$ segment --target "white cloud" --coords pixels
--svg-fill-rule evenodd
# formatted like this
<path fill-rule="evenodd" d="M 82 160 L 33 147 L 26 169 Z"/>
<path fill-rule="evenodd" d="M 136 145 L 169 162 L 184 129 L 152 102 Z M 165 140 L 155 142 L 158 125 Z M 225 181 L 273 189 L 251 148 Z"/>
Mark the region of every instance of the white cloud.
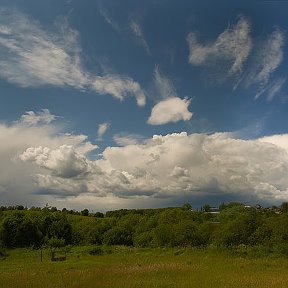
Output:
<path fill-rule="evenodd" d="M 160 94 L 161 98 L 166 99 L 170 97 L 174 97 L 177 96 L 177 93 L 172 81 L 160 71 L 159 67 L 156 67 L 155 70 L 154 79 L 154 83 L 158 93 Z"/>
<path fill-rule="evenodd" d="M 278 69 L 284 58 L 284 54 L 283 50 L 284 46 L 284 35 L 282 31 L 277 28 L 263 41 L 261 43 L 256 51 L 257 53 L 245 81 L 247 87 L 254 85 L 258 85 L 258 90 L 255 97 L 256 99 L 262 95 L 262 94 L 267 93 L 268 100 L 271 100 L 281 89 L 286 79 L 282 78 L 277 79 L 271 85 L 270 81 L 274 72 Z"/>
<path fill-rule="evenodd" d="M 84 135 L 62 134 L 58 127 L 50 124 L 32 126 L 15 123 L 10 125 L 0 124 L 0 189 L 2 203 L 22 203 L 26 205 L 42 205 L 47 202 L 59 205 L 65 200 L 65 206 L 83 203 L 89 199 L 99 200 L 104 210 L 107 206 L 117 208 L 117 204 L 136 207 L 142 207 L 144 202 L 148 205 L 168 203 L 169 199 L 180 203 L 183 197 L 205 201 L 209 199 L 225 199 L 233 197 L 239 201 L 277 203 L 288 200 L 288 135 L 274 135 L 253 140 L 234 139 L 231 133 L 199 134 L 188 135 L 184 132 L 165 135 L 156 135 L 152 138 L 138 143 L 128 143 L 123 147 L 106 147 L 100 160 L 92 160 L 88 158 L 87 154 L 96 148 L 87 139 Z"/>
<path fill-rule="evenodd" d="M 286 78 L 280 78 L 274 81 L 273 81 L 269 88 L 267 92 L 267 100 L 270 101 L 280 92 L 282 88 L 286 81 Z"/>
<path fill-rule="evenodd" d="M 138 39 L 141 46 L 145 49 L 148 54 L 150 54 L 150 50 L 148 45 L 145 39 L 144 35 L 142 31 L 142 29 L 139 23 L 134 20 L 130 22 L 130 28 L 131 30 Z"/>
<path fill-rule="evenodd" d="M 188 34 L 187 39 L 189 50 L 189 63 L 195 66 L 203 66 L 208 68 L 205 74 L 205 79 L 222 81 L 226 81 L 228 77 L 232 76 L 235 81 L 233 89 L 234 90 L 241 86 L 246 88 L 253 87 L 257 89 L 255 99 L 266 93 L 268 101 L 272 100 L 281 89 L 286 80 L 282 77 L 275 80 L 271 79 L 274 73 L 282 63 L 284 58 L 284 51 L 283 53 L 285 39 L 284 34 L 279 28 L 275 28 L 273 32 L 265 39 L 256 39 L 253 46 L 253 41 L 250 35 L 251 26 L 247 18 L 241 17 L 238 21 L 236 25 L 228 28 L 218 36 L 215 41 L 205 44 L 199 43 L 196 33 L 192 32 Z"/>
<path fill-rule="evenodd" d="M 166 124 L 170 122 L 177 122 L 181 120 L 187 121 L 191 119 L 192 115 L 193 115 L 188 109 L 190 102 L 191 101 L 187 99 L 183 99 L 176 97 L 172 97 L 174 98 L 169 98 L 158 103 L 152 108 L 151 114 L 147 122 L 148 124 L 155 125 L 161 125 Z"/>
<path fill-rule="evenodd" d="M 259 139 L 260 142 L 263 142 L 272 144 L 278 147 L 282 148 L 287 151 L 288 151 L 288 134 L 280 134 L 278 135 L 266 136 Z"/>
<path fill-rule="evenodd" d="M 115 143 L 121 146 L 134 145 L 142 143 L 144 141 L 144 137 L 140 135 L 134 134 L 117 134 L 113 136 L 113 139 Z"/>
<path fill-rule="evenodd" d="M 110 125 L 109 123 L 101 123 L 100 125 L 99 123 L 97 134 L 98 139 L 100 139 L 101 140 L 103 136 L 107 131 Z"/>
<path fill-rule="evenodd" d="M 28 148 L 25 152 L 20 155 L 20 159 L 25 162 L 31 162 L 36 164 L 42 167 L 52 171 L 54 176 L 65 178 L 70 178 L 80 176 L 88 172 L 88 162 L 83 154 L 78 153 L 72 146 L 68 145 L 62 145 L 58 148 L 53 150 L 47 147 L 42 147 L 42 146 L 35 148 Z"/>
<path fill-rule="evenodd" d="M 49 110 L 47 109 L 41 109 L 43 110 L 35 113 L 34 111 L 26 111 L 25 114 L 22 115 L 19 123 L 23 123 L 25 125 L 35 126 L 39 124 L 49 124 L 57 118 L 57 116 L 51 114 Z"/>
<path fill-rule="evenodd" d="M 53 170 L 52 173 L 38 174 L 38 185 L 42 188 L 68 192 L 72 195 L 79 195 L 87 193 L 91 193 L 97 197 L 101 196 L 127 198 L 142 197 L 171 198 L 180 199 L 184 196 L 199 197 L 229 197 L 234 196 L 245 201 L 282 201 L 288 198 L 288 181 L 286 176 L 288 171 L 288 150 L 278 145 L 288 135 L 276 135 L 272 137 L 274 144 L 270 139 L 248 140 L 232 139 L 228 134 L 218 133 L 212 135 L 198 134 L 188 135 L 184 133 L 163 135 L 157 135 L 143 144 L 133 144 L 122 147 L 110 147 L 105 149 L 102 159 L 95 161 L 86 160 L 85 171 L 89 168 L 89 172 L 80 177 L 76 173 L 75 177 L 64 177 L 59 173 L 57 162 L 52 161 L 53 165 L 48 165 L 48 158 L 43 157 L 48 153 L 43 152 L 32 157 L 35 164 L 40 158 L 39 166 Z M 30 151 L 35 152 L 38 148 L 27 150 L 21 157 Z M 64 161 L 70 161 L 68 156 Z M 56 148 L 53 153 L 60 150 Z M 51 149 L 48 154 L 51 155 Z"/>
<path fill-rule="evenodd" d="M 170 122 L 177 122 L 181 120 L 185 121 L 190 120 L 193 114 L 188 109 L 191 101 L 186 98 L 182 99 L 177 96 L 177 92 L 175 88 L 171 79 L 170 79 L 161 72 L 158 66 L 155 68 L 154 83 L 157 95 L 159 95 L 162 100 L 157 103 L 152 109 L 151 114 L 147 122 L 148 124 L 155 125 L 159 125 L 166 124 Z"/>
<path fill-rule="evenodd" d="M 283 55 L 284 37 L 283 33 L 277 28 L 266 40 L 263 46 L 261 53 L 259 53 L 259 57 L 261 57 L 261 61 L 257 63 L 258 65 L 254 81 L 266 84 L 268 81 L 271 75 L 279 66 L 283 60 Z"/>
<path fill-rule="evenodd" d="M 8 205 L 12 203 L 22 203 L 25 205 L 36 205 L 46 203 L 53 198 L 44 195 L 41 199 L 32 194 L 39 190 L 39 187 L 35 180 L 36 175 L 46 172 L 43 168 L 45 165 L 41 166 L 35 165 L 30 162 L 26 162 L 20 161 L 19 156 L 27 149 L 31 147 L 46 147 L 50 151 L 48 154 L 49 161 L 53 160 L 63 164 L 51 174 L 55 175 L 68 176 L 68 171 L 76 171 L 76 168 L 70 163 L 65 166 L 62 162 L 60 156 L 57 158 L 57 151 L 61 152 L 60 146 L 71 147 L 76 155 L 86 155 L 98 147 L 87 141 L 87 136 L 81 135 L 63 134 L 61 127 L 58 123 L 52 125 L 44 121 L 37 121 L 31 123 L 31 118 L 25 122 L 20 120 L 9 125 L 0 123 L 0 172 L 1 202 Z M 67 149 L 65 154 L 63 150 L 63 160 L 69 159 L 69 149 Z M 44 111 L 39 112 L 34 112 L 29 114 L 39 116 Z M 50 161 L 50 167 L 50 171 L 54 167 Z M 51 151 L 55 151 L 54 155 Z"/>
<path fill-rule="evenodd" d="M 126 189 L 133 191 L 138 190 L 151 191 L 159 197 L 180 196 L 186 193 L 203 197 L 207 194 L 234 195 L 248 199 L 264 199 L 271 201 L 279 199 L 288 199 L 288 181 L 286 175 L 288 168 L 288 150 L 282 148 L 278 145 L 256 140 L 239 140 L 231 138 L 225 134 L 215 134 L 211 135 L 197 134 L 188 135 L 184 133 L 163 136 L 159 135 L 154 137 L 144 145 L 131 145 L 120 148 L 111 147 L 106 149 L 103 154 L 103 159 L 96 163 L 105 171 L 110 172 L 115 170 L 124 172 L 129 181 Z M 275 139 L 279 139 L 278 135 L 274 137 Z"/>
<path fill-rule="evenodd" d="M 41 29 L 39 25 L 36 21 L 31 20 L 23 14 L 18 13 L 7 10 L 0 10 L 1 22 L 8 27 L 10 31 L 9 35 L 0 35 L 0 50 L 1 54 L 0 63 L 0 73 L 1 77 L 12 83 L 14 83 L 24 87 L 44 85 L 46 84 L 56 86 L 71 86 L 77 89 L 83 89 L 87 84 L 87 75 L 83 70 L 80 63 L 80 54 L 81 50 L 79 44 L 78 33 L 70 28 L 65 21 L 58 23 L 59 34 L 49 33 Z"/>
<path fill-rule="evenodd" d="M 248 57 L 251 51 L 252 47 L 252 41 L 250 35 L 250 25 L 249 21 L 245 17 L 241 17 L 238 21 L 236 25 L 228 28 L 220 34 L 214 43 L 203 45 L 198 42 L 197 38 L 195 33 L 189 33 L 187 37 L 187 41 L 189 46 L 189 62 L 190 64 L 198 66 L 207 64 L 211 58 L 221 59 L 221 61 L 227 61 L 229 64 L 228 75 L 236 74 L 242 72 L 242 68 L 244 63 Z"/>
<path fill-rule="evenodd" d="M 104 7 L 99 7 L 98 12 L 102 15 L 104 19 L 112 28 L 118 32 L 122 31 L 121 30 L 120 26 L 119 25 L 108 13 L 105 9 L 102 8 Z"/>
<path fill-rule="evenodd" d="M 138 106 L 145 106 L 146 100 L 145 94 L 138 83 L 127 77 L 122 77 L 118 75 L 108 75 L 101 77 L 102 76 L 95 77 L 92 83 L 93 88 L 97 93 L 102 94 L 109 94 L 117 98 L 122 101 L 126 97 L 130 95 L 135 95 Z"/>
<path fill-rule="evenodd" d="M 67 20 L 57 21 L 56 26 L 57 32 L 48 32 L 41 28 L 40 24 L 23 14 L 13 11 L 2 9 L 0 12 L 0 77 L 11 83 L 19 85 L 23 87 L 31 87 L 45 85 L 50 85 L 60 87 L 70 86 L 76 89 L 85 90 L 93 90 L 100 94 L 109 94 L 116 98 L 123 100 L 126 96 L 131 95 L 136 97 L 139 106 L 145 106 L 145 95 L 140 85 L 132 79 L 119 75 L 95 76 L 85 70 L 81 62 L 81 49 L 78 32 L 69 27 Z"/>

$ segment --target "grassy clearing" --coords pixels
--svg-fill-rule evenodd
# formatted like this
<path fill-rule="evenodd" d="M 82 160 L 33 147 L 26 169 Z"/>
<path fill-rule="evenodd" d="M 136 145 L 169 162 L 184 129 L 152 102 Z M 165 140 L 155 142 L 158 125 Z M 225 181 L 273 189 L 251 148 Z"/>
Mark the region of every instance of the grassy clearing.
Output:
<path fill-rule="evenodd" d="M 48 251 L 44 251 L 43 263 L 40 262 L 40 252 L 28 249 L 17 249 L 9 251 L 9 257 L 4 260 L 0 260 L 0 287 L 44 287 L 96 287 L 103 288 L 140 287 L 222 287 L 288 287 L 288 259 L 268 257 L 256 258 L 247 258 L 209 250 L 173 249 L 132 249 L 119 247 L 107 252 L 100 256 L 91 256 L 88 252 L 92 247 L 74 247 L 68 255 L 67 262 L 50 262 Z"/>

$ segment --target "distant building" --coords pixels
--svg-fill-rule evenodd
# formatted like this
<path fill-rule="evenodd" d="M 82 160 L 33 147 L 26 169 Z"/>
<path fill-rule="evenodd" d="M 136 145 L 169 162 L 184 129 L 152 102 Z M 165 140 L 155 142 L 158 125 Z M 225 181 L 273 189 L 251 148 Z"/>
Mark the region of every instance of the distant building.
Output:
<path fill-rule="evenodd" d="M 210 207 L 210 213 L 215 214 L 219 214 L 220 212 L 219 208 L 217 207 Z"/>

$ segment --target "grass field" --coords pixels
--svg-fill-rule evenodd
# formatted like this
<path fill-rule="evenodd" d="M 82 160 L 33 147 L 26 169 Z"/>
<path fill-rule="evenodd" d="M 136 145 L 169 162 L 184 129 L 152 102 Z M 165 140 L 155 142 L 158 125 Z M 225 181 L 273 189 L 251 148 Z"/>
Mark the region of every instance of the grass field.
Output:
<path fill-rule="evenodd" d="M 209 250 L 178 249 L 133 249 L 119 247 L 97 256 L 88 255 L 89 247 L 74 247 L 68 254 L 67 260 L 62 262 L 51 262 L 49 258 L 49 250 L 43 251 L 43 263 L 40 262 L 40 251 L 25 249 L 17 249 L 8 251 L 9 255 L 5 260 L 0 260 L 0 287 L 30 287 L 97 287 L 101 288 L 109 287 L 113 288 L 130 287 L 140 288 L 149 287 L 233 287 L 283 287 L 288 288 L 288 260 L 284 257 L 277 258 L 271 257 L 250 258 L 231 255 L 225 252 L 217 252 Z"/>

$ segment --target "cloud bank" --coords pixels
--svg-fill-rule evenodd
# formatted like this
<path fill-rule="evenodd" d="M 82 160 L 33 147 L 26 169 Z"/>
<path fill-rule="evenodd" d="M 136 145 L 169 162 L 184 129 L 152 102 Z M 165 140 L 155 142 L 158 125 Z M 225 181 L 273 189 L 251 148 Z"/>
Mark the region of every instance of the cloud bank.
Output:
<path fill-rule="evenodd" d="M 157 203 L 170 199 L 178 203 L 183 199 L 208 199 L 233 197 L 243 202 L 254 202 L 263 201 L 271 203 L 275 203 L 288 200 L 288 182 L 287 178 L 288 164 L 288 135 L 277 135 L 251 140 L 234 139 L 232 135 L 227 133 L 201 134 L 193 134 L 189 135 L 185 132 L 162 135 L 155 135 L 151 138 L 140 142 L 134 141 L 123 142 L 123 147 L 107 147 L 98 160 L 91 160 L 87 155 L 98 147 L 88 141 L 86 135 L 77 135 L 63 134 L 56 125 L 39 124 L 34 126 L 15 123 L 10 125 L 0 123 L 0 175 L 1 199 L 7 202 L 20 201 L 34 203 L 36 198 L 38 202 L 54 199 L 63 199 L 81 202 L 81 199 L 102 197 L 101 203 L 113 199 L 114 203 L 123 203 L 123 199 L 132 201 L 135 208 L 144 199 L 156 199 Z"/>
<path fill-rule="evenodd" d="M 52 114 L 46 108 L 39 112 L 28 111 L 17 121 L 11 124 L 0 123 L 0 172 L 1 200 L 2 204 L 19 203 L 26 205 L 35 205 L 40 202 L 45 204 L 45 196 L 41 199 L 37 199 L 33 193 L 39 190 L 39 186 L 35 181 L 35 177 L 48 169 L 54 176 L 58 175 L 62 177 L 76 176 L 75 171 L 77 170 L 74 166 L 77 162 L 70 164 L 66 161 L 62 162 L 71 154 L 80 155 L 83 157 L 98 147 L 88 141 L 86 135 L 77 135 L 62 133 L 61 123 L 55 122 L 49 122 L 57 117 Z M 38 147 L 39 151 L 36 153 L 43 155 L 32 165 L 27 165 L 29 158 L 22 157 L 23 161 L 19 156 L 25 151 L 31 151 L 30 147 Z M 58 155 L 65 154 L 62 158 Z M 57 164 L 52 164 L 54 160 Z M 55 165 L 58 167 L 56 170 Z"/>

